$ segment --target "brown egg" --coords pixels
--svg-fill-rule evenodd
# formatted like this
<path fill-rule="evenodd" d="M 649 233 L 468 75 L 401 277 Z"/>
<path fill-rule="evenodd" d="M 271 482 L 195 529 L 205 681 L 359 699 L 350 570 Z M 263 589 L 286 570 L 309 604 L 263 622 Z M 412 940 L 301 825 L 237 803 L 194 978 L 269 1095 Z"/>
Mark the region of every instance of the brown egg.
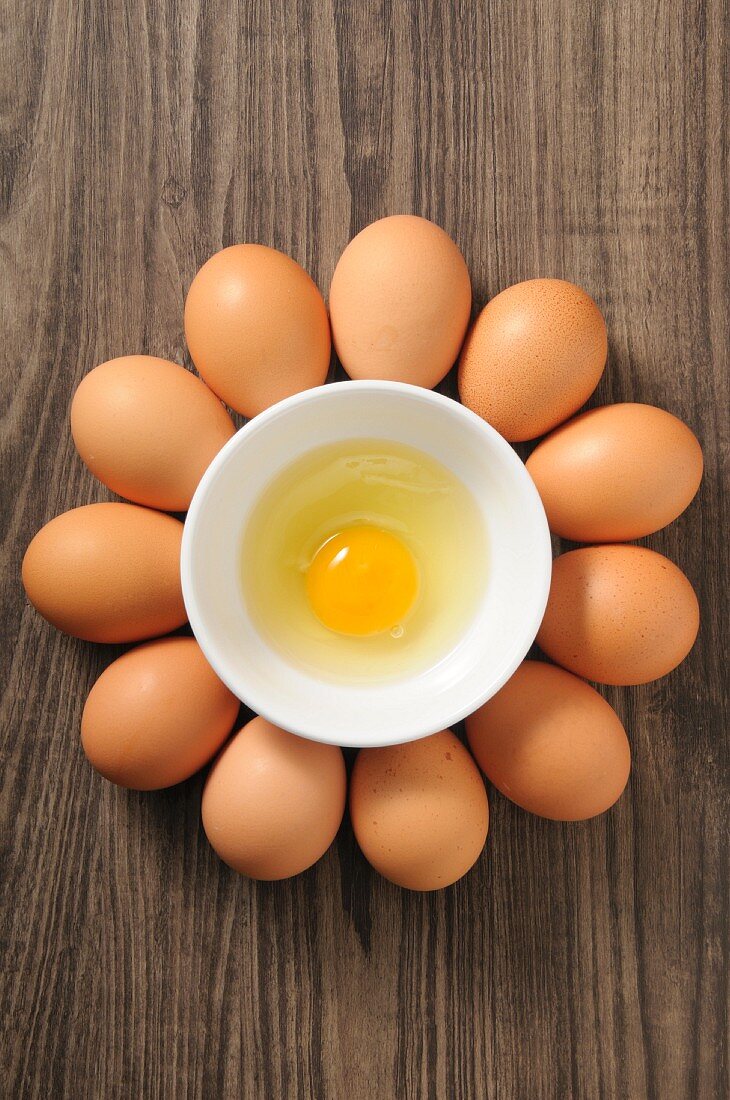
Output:
<path fill-rule="evenodd" d="M 510 441 L 524 441 L 543 434 L 572 415 L 594 391 L 603 373 L 607 355 L 607 338 L 604 318 L 593 299 L 575 284 L 555 279 L 533 279 L 508 287 L 488 303 L 472 326 L 460 355 L 458 390 L 463 403 L 482 417 Z"/>
<path fill-rule="evenodd" d="M 186 511 L 198 483 L 214 456 L 235 432 L 234 424 L 223 405 L 201 380 L 177 364 L 149 356 L 135 355 L 117 358 L 97 366 L 80 383 L 71 406 L 71 429 L 78 452 L 92 473 L 114 492 L 139 504 L 170 511 Z"/>
<path fill-rule="evenodd" d="M 688 579 L 670 560 L 651 550 L 626 544 L 583 548 L 563 554 L 554 561 L 550 593 L 546 613 L 536 639 L 539 645 L 552 660 L 584 678 L 606 684 L 627 685 L 646 683 L 667 674 L 686 657 L 694 643 L 699 627 L 699 610 L 696 595 Z"/>
<path fill-rule="evenodd" d="M 208 840 L 220 858 L 240 873 L 256 879 L 277 880 L 296 875 L 314 864 L 326 851 L 334 839 L 343 816 L 346 796 L 346 775 L 343 755 L 339 748 L 297 737 L 257 716 L 232 738 L 215 761 L 205 786 L 202 802 L 202 821 Z"/>
<path fill-rule="evenodd" d="M 687 426 L 665 410 L 642 404 L 626 403 L 593 409 L 560 426 L 537 446 L 526 464 L 542 498 L 552 532 L 573 541 L 598 542 L 629 541 L 649 535 L 676 519 L 691 501 L 699 488 L 703 466 L 702 451 L 696 438 Z"/>
<path fill-rule="evenodd" d="M 123 787 L 141 790 L 161 789 L 183 781 L 204 766 L 218 750 L 232 729 L 240 707 L 239 701 L 215 675 L 194 638 L 174 637 L 154 641 L 128 651 L 108 667 L 94 685 L 85 705 L 81 725 L 82 744 L 89 761 L 105 778 Z"/>
<path fill-rule="evenodd" d="M 336 266 L 330 289 L 329 302 L 334 344 L 341 363 L 352 379 L 380 379 L 401 381 L 429 388 L 437 384 L 454 364 L 467 327 L 471 306 L 471 289 L 468 271 L 458 247 L 442 229 L 424 218 L 400 215 L 380 219 L 365 228 L 349 243 Z"/>
<path fill-rule="evenodd" d="M 328 372 L 331 347 L 330 330 L 324 301 L 312 279 L 294 260 L 278 251 L 258 244 L 240 244 L 223 249 L 205 263 L 191 284 L 185 305 L 185 331 L 189 350 L 197 369 L 210 388 L 237 411 L 250 418 L 283 398 L 323 383 Z"/>
<path fill-rule="evenodd" d="M 62 631 L 93 642 L 124 642 L 140 640 L 173 631 L 187 620 L 180 583 L 180 550 L 183 525 L 171 516 L 134 505 L 119 503 L 98 503 L 70 510 L 50 521 L 35 535 L 23 559 L 22 578 L 29 599 L 44 618 Z"/>
<path fill-rule="evenodd" d="M 398 885 L 413 890 L 428 891 L 446 887 L 459 879 L 472 867 L 484 847 L 488 828 L 488 802 L 483 782 L 469 754 L 450 729 L 416 741 L 383 748 L 362 749 L 357 756 L 350 784 L 350 810 L 355 836 L 366 858 L 381 875 Z"/>
<path fill-rule="evenodd" d="M 522 808 L 545 818 L 568 821 L 583 820 L 602 813 L 616 802 L 626 786 L 630 769 L 630 749 L 624 729 L 613 708 L 589 685 L 564 670 L 539 662 L 525 661 L 503 688 L 466 721 L 469 745 L 479 765 L 494 785 L 507 797 Z"/>

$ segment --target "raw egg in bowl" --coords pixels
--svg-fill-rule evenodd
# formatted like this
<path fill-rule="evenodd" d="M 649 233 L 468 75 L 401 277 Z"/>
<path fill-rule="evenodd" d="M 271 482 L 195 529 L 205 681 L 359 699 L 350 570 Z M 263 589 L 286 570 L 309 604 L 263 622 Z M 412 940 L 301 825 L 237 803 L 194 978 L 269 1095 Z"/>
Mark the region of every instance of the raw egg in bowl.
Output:
<path fill-rule="evenodd" d="M 259 715 L 295 734 L 343 746 L 378 746 L 408 741 L 442 730 L 477 709 L 507 681 L 532 645 L 544 612 L 550 584 L 551 550 L 547 521 L 533 482 L 513 448 L 481 418 L 443 395 L 403 383 L 367 380 L 331 384 L 289 397 L 252 419 L 218 453 L 197 487 L 185 524 L 181 557 L 183 594 L 193 632 L 211 665 L 230 689 Z"/>

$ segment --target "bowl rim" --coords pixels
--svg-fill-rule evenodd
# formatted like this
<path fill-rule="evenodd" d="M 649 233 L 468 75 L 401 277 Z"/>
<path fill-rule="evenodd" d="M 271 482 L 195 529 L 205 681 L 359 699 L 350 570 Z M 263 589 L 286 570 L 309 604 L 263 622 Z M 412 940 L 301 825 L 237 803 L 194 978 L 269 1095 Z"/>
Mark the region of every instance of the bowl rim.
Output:
<path fill-rule="evenodd" d="M 438 726 L 418 724 L 409 725 L 407 717 L 399 720 L 397 734 L 374 731 L 365 743 L 367 747 L 380 747 L 413 741 L 450 727 L 476 711 L 508 681 L 525 658 L 537 634 L 548 600 L 552 569 L 552 548 L 547 518 L 536 487 L 523 461 L 507 440 L 491 425 L 452 397 L 406 383 L 384 380 L 347 380 L 328 383 L 291 395 L 251 418 L 227 441 L 208 466 L 196 489 L 185 519 L 180 556 L 182 594 L 193 635 L 217 676 L 246 707 L 273 724 L 310 740 L 351 748 L 363 747 L 362 740 L 348 737 L 345 730 L 336 738 L 304 718 L 294 729 L 277 714 L 276 699 L 258 697 L 239 676 L 235 681 L 219 663 L 196 593 L 193 551 L 197 524 L 210 489 L 221 472 L 253 434 L 300 405 L 329 400 L 342 391 L 398 394 L 408 399 L 434 405 L 451 416 L 477 428 L 500 450 L 531 501 L 535 521 L 543 530 L 541 553 L 536 553 L 537 564 L 541 566 L 539 596 L 521 634 L 522 641 L 513 659 L 498 676 L 485 675 L 485 687 L 460 705 L 442 713 Z M 328 684 L 323 680 L 318 682 L 321 691 L 326 691 Z"/>

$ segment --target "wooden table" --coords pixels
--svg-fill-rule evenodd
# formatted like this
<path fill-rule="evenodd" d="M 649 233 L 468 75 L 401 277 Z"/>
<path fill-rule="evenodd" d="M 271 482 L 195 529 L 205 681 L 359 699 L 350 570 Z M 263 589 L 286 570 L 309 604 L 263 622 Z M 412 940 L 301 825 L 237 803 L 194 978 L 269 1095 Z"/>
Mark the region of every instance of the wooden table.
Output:
<path fill-rule="evenodd" d="M 2 1093 L 11 1098 L 329 1098 L 333 1100 L 638 1098 L 719 1100 L 727 1091 L 723 970 L 727 780 L 721 686 L 728 660 L 721 587 L 729 532 L 720 463 L 727 450 L 728 141 L 722 125 L 727 56 L 722 1 L 580 4 L 569 0 L 295 3 L 112 0 L 17 2 L 3 39 L 3 291 L 3 732 Z M 82 466 L 69 439 L 68 410 L 72 390 L 95 363 L 123 353 L 146 352 L 187 363 L 182 324 L 184 294 L 197 268 L 215 249 L 240 239 L 264 242 L 294 255 L 326 291 L 336 259 L 351 236 L 372 218 L 414 211 L 437 221 L 458 241 L 472 272 L 477 306 L 507 284 L 536 275 L 566 276 L 589 289 L 604 310 L 610 333 L 610 362 L 594 403 L 636 399 L 669 408 L 694 427 L 705 448 L 706 474 L 699 498 L 674 526 L 647 541 L 685 569 L 703 602 L 703 631 L 688 662 L 663 682 L 604 692 L 626 722 L 635 758 L 629 790 L 612 812 L 587 824 L 561 825 L 533 818 L 493 793 L 491 835 L 477 869 L 450 890 L 423 896 L 403 892 L 374 875 L 357 850 L 349 826 L 314 870 L 278 886 L 239 879 L 214 857 L 199 827 L 201 776 L 164 793 L 145 795 L 114 789 L 90 770 L 79 745 L 79 718 L 87 690 L 117 652 L 56 634 L 25 602 L 19 583 L 20 558 L 35 529 L 60 511 L 108 496 Z"/>

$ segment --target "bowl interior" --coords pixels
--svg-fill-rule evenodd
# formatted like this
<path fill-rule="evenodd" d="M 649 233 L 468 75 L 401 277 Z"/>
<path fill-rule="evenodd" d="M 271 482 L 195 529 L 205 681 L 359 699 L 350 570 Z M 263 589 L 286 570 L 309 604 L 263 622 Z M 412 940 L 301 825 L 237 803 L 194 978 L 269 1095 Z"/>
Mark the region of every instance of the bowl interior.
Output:
<path fill-rule="evenodd" d="M 182 557 L 183 592 L 191 624 L 198 641 L 217 674 L 253 710 L 292 732 L 345 746 L 382 745 L 410 740 L 444 728 L 477 708 L 507 680 L 532 644 L 544 611 L 550 582 L 551 554 L 547 524 L 538 494 L 518 455 L 491 427 L 449 398 L 411 386 L 382 382 L 345 382 L 310 390 L 280 403 L 251 421 L 221 450 L 199 485 L 186 520 Z M 380 684 L 352 684 L 324 681 L 290 663 L 262 639 L 247 614 L 239 578 L 241 540 L 247 518 L 268 483 L 299 456 L 323 444 L 363 437 L 388 439 L 422 449 L 453 471 L 472 492 L 484 520 L 490 552 L 486 582 L 468 632 L 434 667 Z"/>

